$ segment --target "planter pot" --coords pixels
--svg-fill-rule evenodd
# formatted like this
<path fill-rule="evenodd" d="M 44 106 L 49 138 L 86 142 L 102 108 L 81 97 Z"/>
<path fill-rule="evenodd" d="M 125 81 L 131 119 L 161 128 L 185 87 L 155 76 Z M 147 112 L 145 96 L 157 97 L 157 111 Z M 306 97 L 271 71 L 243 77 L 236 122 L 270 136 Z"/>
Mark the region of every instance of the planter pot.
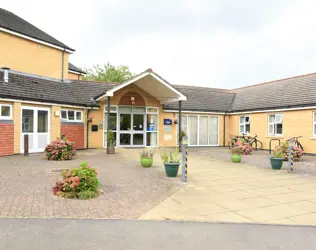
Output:
<path fill-rule="evenodd" d="M 283 164 L 284 158 L 279 158 L 271 157 L 270 160 L 272 169 L 276 170 L 280 170 L 281 169 Z"/>
<path fill-rule="evenodd" d="M 115 147 L 107 147 L 107 154 L 115 154 Z"/>
<path fill-rule="evenodd" d="M 165 169 L 165 170 L 167 177 L 171 177 L 173 178 L 177 176 L 179 168 L 180 163 L 164 163 Z"/>
<path fill-rule="evenodd" d="M 242 155 L 240 154 L 232 154 L 231 158 L 232 162 L 236 163 L 240 163 L 242 159 Z"/>
<path fill-rule="evenodd" d="M 142 167 L 147 168 L 151 167 L 153 163 L 153 158 L 141 158 L 140 162 L 141 162 Z"/>

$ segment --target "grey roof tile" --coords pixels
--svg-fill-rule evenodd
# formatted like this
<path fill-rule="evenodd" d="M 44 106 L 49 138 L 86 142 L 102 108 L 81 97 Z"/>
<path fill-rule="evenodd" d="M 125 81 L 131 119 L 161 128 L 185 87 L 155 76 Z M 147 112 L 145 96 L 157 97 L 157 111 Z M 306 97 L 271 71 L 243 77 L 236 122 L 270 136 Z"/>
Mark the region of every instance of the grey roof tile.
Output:
<path fill-rule="evenodd" d="M 74 51 L 74 50 L 43 31 L 39 29 L 30 23 L 11 12 L 8 11 L 2 8 L 0 8 L 0 27 L 31 37 L 51 44 Z"/>
<path fill-rule="evenodd" d="M 69 61 L 68 66 L 68 70 L 70 70 L 81 73 L 85 74 L 85 72 L 81 69 L 78 67 L 77 67 L 71 63 Z"/>

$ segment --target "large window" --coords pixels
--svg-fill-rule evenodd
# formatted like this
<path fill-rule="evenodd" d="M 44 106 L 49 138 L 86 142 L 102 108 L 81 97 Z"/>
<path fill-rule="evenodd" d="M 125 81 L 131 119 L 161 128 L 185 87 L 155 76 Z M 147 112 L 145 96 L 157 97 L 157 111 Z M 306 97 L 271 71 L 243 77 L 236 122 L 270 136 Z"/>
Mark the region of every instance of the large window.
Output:
<path fill-rule="evenodd" d="M 147 119 L 146 138 L 146 146 L 157 146 L 158 144 L 158 109 L 156 108 L 152 108 L 148 107 L 147 109 L 146 107 Z"/>
<path fill-rule="evenodd" d="M 82 114 L 83 112 L 82 111 L 66 110 L 61 110 L 61 117 L 62 121 L 73 122 L 82 122 L 83 115 Z"/>
<path fill-rule="evenodd" d="M 274 115 L 269 115 L 269 135 L 282 135 L 283 133 L 283 121 L 282 114 L 272 114 Z"/>
<path fill-rule="evenodd" d="M 219 142 L 218 133 L 218 116 L 198 115 L 182 115 L 181 123 L 181 127 L 188 137 L 189 146 L 218 146 Z M 178 144 L 179 125 L 177 125 L 177 137 L 176 139 Z"/>
<path fill-rule="evenodd" d="M 250 134 L 250 117 L 248 116 L 240 116 L 239 122 L 240 124 L 240 134 Z"/>
<path fill-rule="evenodd" d="M 1 104 L 0 105 L 0 119 L 4 120 L 5 119 L 12 119 L 12 107 L 11 105 Z"/>

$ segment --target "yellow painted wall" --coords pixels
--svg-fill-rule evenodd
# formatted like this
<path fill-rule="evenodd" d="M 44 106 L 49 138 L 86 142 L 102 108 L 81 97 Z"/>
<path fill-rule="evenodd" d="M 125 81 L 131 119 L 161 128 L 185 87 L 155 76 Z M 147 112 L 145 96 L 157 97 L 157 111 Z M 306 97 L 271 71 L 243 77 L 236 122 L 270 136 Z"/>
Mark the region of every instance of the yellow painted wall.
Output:
<path fill-rule="evenodd" d="M 62 57 L 63 51 L 53 48 L 34 42 L 0 31 L 0 67 L 8 67 L 14 70 L 34 74 L 58 79 L 62 79 Z M 66 80 L 68 77 L 68 57 L 69 53 L 65 52 L 64 63 L 64 76 Z"/>
<path fill-rule="evenodd" d="M 74 80 L 78 80 L 82 79 L 82 76 L 80 75 L 69 72 L 68 71 L 68 75 L 67 79 Z"/>
<path fill-rule="evenodd" d="M 55 139 L 60 138 L 61 124 L 61 115 L 60 110 L 61 112 L 61 107 L 59 106 L 51 106 L 51 111 L 50 109 L 51 114 L 50 129 L 50 141 L 57 140 Z M 55 116 L 55 112 L 59 112 L 59 116 Z"/>
<path fill-rule="evenodd" d="M 288 139 L 293 136 L 304 136 L 299 140 L 303 145 L 305 153 L 316 153 L 316 138 L 313 137 L 313 112 L 316 112 L 316 110 L 301 110 L 299 111 L 288 111 L 278 112 L 264 113 L 244 114 L 250 116 L 250 129 L 252 137 L 256 132 L 258 135 L 258 139 L 263 142 L 263 147 L 268 150 L 269 146 L 269 142 L 271 138 L 277 138 L 282 141 L 286 141 Z M 268 136 L 268 115 L 271 114 L 283 114 L 283 136 Z M 227 128 L 231 136 L 239 134 L 239 115 L 230 115 L 228 119 L 229 121 Z M 278 142 L 272 142 L 273 148 Z M 229 139 L 228 137 L 226 143 Z"/>
<path fill-rule="evenodd" d="M 12 115 L 14 124 L 14 154 L 20 154 L 21 148 L 20 149 L 21 141 L 21 103 L 19 102 L 14 102 L 13 105 L 13 111 Z"/>

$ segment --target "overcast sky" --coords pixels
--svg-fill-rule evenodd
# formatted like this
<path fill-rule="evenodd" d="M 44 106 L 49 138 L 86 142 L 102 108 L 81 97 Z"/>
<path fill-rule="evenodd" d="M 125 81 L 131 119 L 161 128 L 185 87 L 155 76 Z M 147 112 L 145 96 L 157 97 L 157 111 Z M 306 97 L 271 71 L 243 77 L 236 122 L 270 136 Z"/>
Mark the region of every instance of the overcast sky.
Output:
<path fill-rule="evenodd" d="M 1 7 L 13 12 L 76 50 L 69 60 L 76 65 L 84 68 L 107 62 L 128 65 L 134 73 L 140 73 L 149 67 L 173 84 L 197 85 L 224 88 L 231 88 L 308 73 L 316 72 L 316 4 L 315 0 L 199 0 L 99 0 L 81 1 L 57 0 L 51 1 L 35 0 L 9 0 L 1 3 Z"/>

